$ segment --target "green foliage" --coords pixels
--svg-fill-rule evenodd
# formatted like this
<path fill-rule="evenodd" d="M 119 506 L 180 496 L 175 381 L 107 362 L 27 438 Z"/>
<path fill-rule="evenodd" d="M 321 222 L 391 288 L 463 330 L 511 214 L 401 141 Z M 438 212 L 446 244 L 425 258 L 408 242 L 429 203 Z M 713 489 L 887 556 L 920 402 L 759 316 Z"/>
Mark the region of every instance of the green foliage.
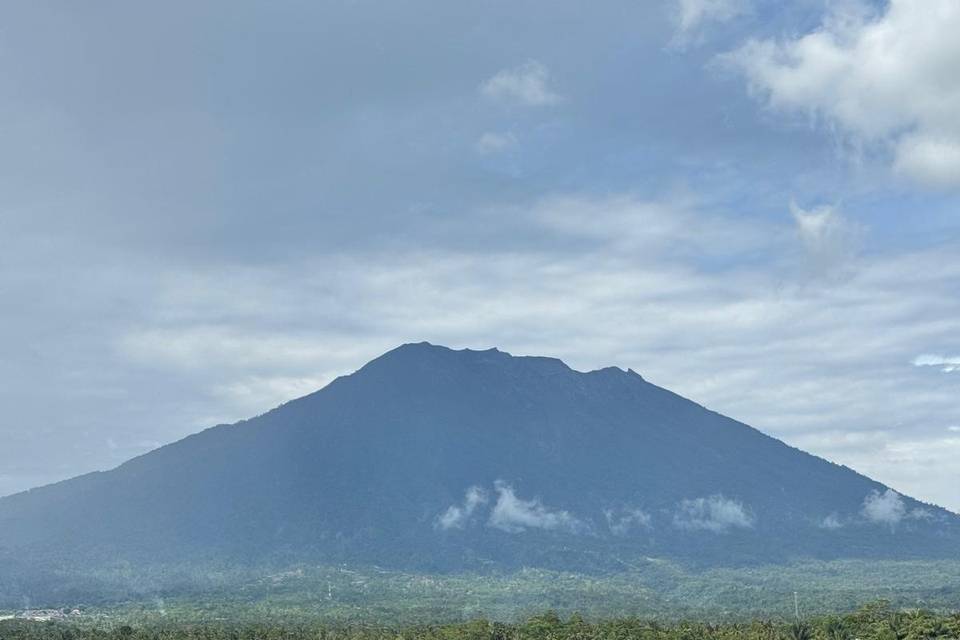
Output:
<path fill-rule="evenodd" d="M 790 625 L 790 632 L 789 634 L 790 640 L 812 640 L 812 635 L 810 627 L 805 622 L 797 621 Z"/>
<path fill-rule="evenodd" d="M 791 565 L 696 571 L 661 561 L 636 562 L 630 571 L 600 576 L 529 569 L 510 573 L 428 575 L 359 568 L 298 566 L 270 569 L 181 568 L 165 573 L 135 573 L 121 567 L 112 573 L 106 568 L 88 578 L 110 586 L 98 592 L 109 596 L 90 601 L 85 582 L 73 585 L 61 576 L 54 599 L 44 599 L 28 590 L 13 590 L 3 600 L 3 575 L 0 571 L 0 617 L 5 606 L 11 614 L 29 602 L 33 608 L 80 608 L 88 617 L 100 614 L 141 623 L 204 622 L 219 618 L 245 622 L 368 624 L 373 623 L 450 623 L 478 619 L 512 623 L 536 614 L 530 624 L 552 624 L 546 609 L 569 621 L 636 616 L 667 622 L 690 619 L 749 624 L 755 640 L 784 640 L 752 618 L 794 619 L 793 591 L 799 591 L 802 611 L 810 617 L 849 612 L 849 617 L 820 618 L 810 629 L 814 640 L 864 640 L 852 630 L 870 628 L 886 640 L 907 640 L 911 611 L 919 605 L 935 610 L 952 610 L 960 600 L 960 562 L 808 562 Z"/>
<path fill-rule="evenodd" d="M 831 640 L 836 637 L 857 638 L 861 640 L 888 640 L 897 636 L 912 640 L 956 639 L 960 630 L 960 615 L 931 612 L 927 610 L 895 610 L 886 601 L 871 604 L 844 616 L 829 616 L 794 622 L 760 619 L 744 622 L 712 622 L 681 620 L 670 623 L 632 617 L 590 620 L 579 614 L 563 616 L 551 610 L 514 623 L 492 622 L 484 618 L 446 624 L 389 625 L 273 622 L 263 621 L 211 621 L 200 623 L 167 620 L 147 622 L 100 616 L 69 622 L 33 622 L 18 620 L 0 620 L 0 640 Z"/>

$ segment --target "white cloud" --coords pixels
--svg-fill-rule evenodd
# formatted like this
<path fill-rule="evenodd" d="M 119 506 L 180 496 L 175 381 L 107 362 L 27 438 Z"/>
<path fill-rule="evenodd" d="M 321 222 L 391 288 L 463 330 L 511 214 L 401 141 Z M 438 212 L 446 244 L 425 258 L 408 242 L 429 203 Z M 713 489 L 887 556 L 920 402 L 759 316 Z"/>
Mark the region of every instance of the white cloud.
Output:
<path fill-rule="evenodd" d="M 821 520 L 818 526 L 823 529 L 832 530 L 840 529 L 844 526 L 842 522 L 837 514 L 830 514 Z"/>
<path fill-rule="evenodd" d="M 892 155 L 894 169 L 915 180 L 936 187 L 960 187 L 960 92 L 960 74 L 956 73 L 956 62 L 960 57 L 960 4 L 953 0 L 891 0 L 879 14 L 865 5 L 840 3 L 816 30 L 797 38 L 780 41 L 754 40 L 722 58 L 744 72 L 754 93 L 764 98 L 773 109 L 808 113 L 840 131 L 861 146 L 874 147 Z"/>
<path fill-rule="evenodd" d="M 891 489 L 887 489 L 883 492 L 874 491 L 864 499 L 862 513 L 870 522 L 888 525 L 892 527 L 896 526 L 906 515 L 906 506 L 901 496 Z"/>
<path fill-rule="evenodd" d="M 637 508 L 630 507 L 617 510 L 609 509 L 604 511 L 604 515 L 609 529 L 614 535 L 620 536 L 624 536 L 633 531 L 640 529 L 648 529 L 652 528 L 652 519 L 650 515 L 641 509 Z"/>
<path fill-rule="evenodd" d="M 747 0 L 677 0 L 675 10 L 677 29 L 677 39 L 681 43 L 689 38 L 691 34 L 706 24 L 712 22 L 718 23 L 727 21 L 745 13 L 750 9 Z"/>
<path fill-rule="evenodd" d="M 816 273 L 836 275 L 838 269 L 854 256 L 858 248 L 860 232 L 859 228 L 845 219 L 833 206 L 822 206 L 808 210 L 800 208 L 795 202 L 790 202 L 791 214 L 796 224 L 797 232 L 802 243 L 810 266 Z"/>
<path fill-rule="evenodd" d="M 868 520 L 874 523 L 895 526 L 905 519 L 928 520 L 934 517 L 929 510 L 918 507 L 913 509 L 908 512 L 906 504 L 901 495 L 892 489 L 887 489 L 883 492 L 874 491 L 866 497 L 863 504 L 862 513 Z"/>
<path fill-rule="evenodd" d="M 919 133 L 904 136 L 897 142 L 894 165 L 895 170 L 920 182 L 939 187 L 951 187 L 960 183 L 960 140 L 946 134 Z"/>
<path fill-rule="evenodd" d="M 508 150 L 516 146 L 518 142 L 516 136 L 510 132 L 505 133 L 489 132 L 485 132 L 478 140 L 475 146 L 477 152 L 483 155 L 490 155 L 500 153 Z"/>
<path fill-rule="evenodd" d="M 590 529 L 587 525 L 566 511 L 549 509 L 542 504 L 539 499 L 525 500 L 517 497 L 512 487 L 507 483 L 499 480 L 494 484 L 498 496 L 489 518 L 488 525 L 510 533 L 520 533 L 530 528 L 571 532 L 572 533 L 584 533 Z"/>
<path fill-rule="evenodd" d="M 453 528 L 462 529 L 470 520 L 478 508 L 488 502 L 488 497 L 486 491 L 480 487 L 476 486 L 472 486 L 466 490 L 464 500 L 462 505 L 452 505 L 440 515 L 438 517 L 435 524 L 437 528 L 444 530 L 448 530 Z"/>
<path fill-rule="evenodd" d="M 548 68 L 543 64 L 535 60 L 530 60 L 514 68 L 501 70 L 480 85 L 480 91 L 483 96 L 493 101 L 505 104 L 534 107 L 555 105 L 561 101 L 561 97 L 550 88 L 550 74 Z"/>
<path fill-rule="evenodd" d="M 914 366 L 919 367 L 936 367 L 945 373 L 951 373 L 960 371 L 960 356 L 949 356 L 929 354 L 923 354 L 916 357 L 913 361 Z"/>
<path fill-rule="evenodd" d="M 688 499 L 681 501 L 674 516 L 674 525 L 679 528 L 689 530 L 704 530 L 716 533 L 724 533 L 733 528 L 749 528 L 753 526 L 753 519 L 740 502 L 726 498 L 721 495 L 714 495 L 706 498 Z"/>
<path fill-rule="evenodd" d="M 947 430 L 955 433 L 960 432 L 960 425 L 952 425 L 948 427 L 947 426 Z"/>

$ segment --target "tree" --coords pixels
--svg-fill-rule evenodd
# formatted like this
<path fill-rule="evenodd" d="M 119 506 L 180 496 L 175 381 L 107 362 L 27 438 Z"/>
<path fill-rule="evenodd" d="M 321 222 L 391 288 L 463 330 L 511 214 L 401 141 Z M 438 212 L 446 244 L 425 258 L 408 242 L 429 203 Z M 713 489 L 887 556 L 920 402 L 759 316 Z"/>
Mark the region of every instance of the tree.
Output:
<path fill-rule="evenodd" d="M 810 627 L 805 622 L 797 621 L 792 624 L 790 628 L 790 640 L 812 640 L 812 635 Z"/>

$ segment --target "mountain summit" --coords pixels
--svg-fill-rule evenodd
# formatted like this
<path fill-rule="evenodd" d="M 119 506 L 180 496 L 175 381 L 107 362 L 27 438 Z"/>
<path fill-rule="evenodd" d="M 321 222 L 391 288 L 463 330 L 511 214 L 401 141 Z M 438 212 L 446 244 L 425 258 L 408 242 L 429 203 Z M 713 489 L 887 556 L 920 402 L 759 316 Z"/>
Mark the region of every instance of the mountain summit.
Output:
<path fill-rule="evenodd" d="M 583 570 L 613 569 L 638 558 L 663 557 L 698 565 L 777 562 L 803 558 L 888 558 L 955 557 L 960 549 L 960 516 L 916 501 L 849 469 L 808 454 L 645 381 L 639 374 L 611 367 L 583 374 L 552 358 L 515 356 L 496 350 L 455 350 L 422 343 L 400 346 L 318 391 L 247 421 L 214 427 L 129 461 L 119 467 L 0 499 L 0 549 L 22 558 L 68 557 L 79 565 L 117 558 L 134 563 L 311 561 L 360 564 L 429 571 L 452 571 L 529 566 Z"/>

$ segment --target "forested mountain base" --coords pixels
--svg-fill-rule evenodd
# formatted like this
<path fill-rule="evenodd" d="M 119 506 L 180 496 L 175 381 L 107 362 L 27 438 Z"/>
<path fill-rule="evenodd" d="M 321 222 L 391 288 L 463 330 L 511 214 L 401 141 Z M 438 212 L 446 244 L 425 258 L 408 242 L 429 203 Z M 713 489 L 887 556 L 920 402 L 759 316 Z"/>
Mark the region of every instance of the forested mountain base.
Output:
<path fill-rule="evenodd" d="M 0 640 L 332 640 L 674 640 L 926 640 L 960 637 L 960 613 L 940 614 L 921 609 L 897 610 L 882 600 L 845 616 L 827 616 L 803 620 L 759 619 L 747 622 L 719 623 L 680 621 L 667 624 L 635 617 L 590 622 L 577 613 L 565 619 L 552 611 L 513 624 L 477 619 L 457 624 L 404 626 L 350 626 L 321 624 L 241 623 L 220 622 L 203 624 L 98 622 L 86 624 L 73 624 L 50 622 L 0 621 Z"/>

